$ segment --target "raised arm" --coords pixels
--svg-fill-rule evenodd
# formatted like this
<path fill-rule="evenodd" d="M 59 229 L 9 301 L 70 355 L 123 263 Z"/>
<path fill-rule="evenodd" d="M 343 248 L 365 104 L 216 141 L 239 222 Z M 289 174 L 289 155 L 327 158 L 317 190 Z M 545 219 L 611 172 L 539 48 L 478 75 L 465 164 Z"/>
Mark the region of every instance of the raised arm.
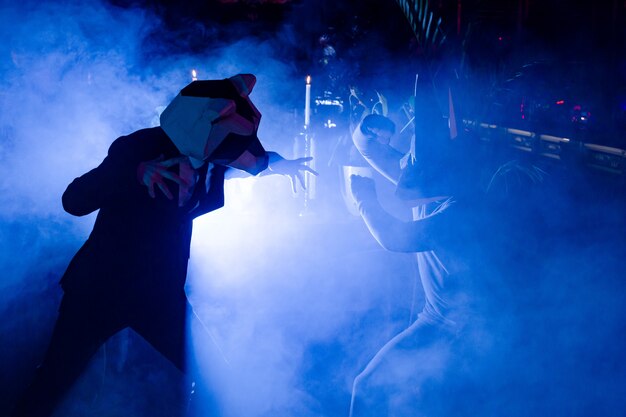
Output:
<path fill-rule="evenodd" d="M 390 251 L 407 253 L 433 250 L 441 230 L 443 216 L 434 216 L 421 220 L 405 222 L 393 216 L 384 210 L 378 201 L 373 180 L 353 175 L 350 179 L 352 192 L 358 205 L 359 212 L 370 232 L 382 247 Z"/>
<path fill-rule="evenodd" d="M 397 184 L 401 174 L 400 160 L 402 159 L 403 154 L 389 145 L 389 141 L 395 130 L 395 126 L 391 120 L 381 115 L 369 115 L 358 125 L 352 135 L 353 143 L 358 151 L 371 166 L 395 185 Z"/>

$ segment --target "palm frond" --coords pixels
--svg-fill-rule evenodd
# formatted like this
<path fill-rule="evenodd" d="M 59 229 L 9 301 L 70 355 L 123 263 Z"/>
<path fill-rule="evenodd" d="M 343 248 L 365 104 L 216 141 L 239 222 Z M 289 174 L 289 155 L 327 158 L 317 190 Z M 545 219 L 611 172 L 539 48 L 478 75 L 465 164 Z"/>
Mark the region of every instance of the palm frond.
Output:
<path fill-rule="evenodd" d="M 426 53 L 441 46 L 445 41 L 447 37 L 443 27 L 442 17 L 438 15 L 436 10 L 431 9 L 430 4 L 428 0 L 396 0 L 412 29 L 417 41 Z"/>

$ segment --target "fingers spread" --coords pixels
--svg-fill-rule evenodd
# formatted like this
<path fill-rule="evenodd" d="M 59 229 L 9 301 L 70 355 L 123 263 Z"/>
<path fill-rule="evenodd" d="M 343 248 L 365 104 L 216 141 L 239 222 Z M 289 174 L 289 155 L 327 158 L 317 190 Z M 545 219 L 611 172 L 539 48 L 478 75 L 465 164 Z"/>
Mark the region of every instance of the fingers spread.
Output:
<path fill-rule="evenodd" d="M 318 172 L 307 166 L 303 166 L 301 169 L 314 175 L 317 176 L 319 175 Z"/>
<path fill-rule="evenodd" d="M 297 192 L 297 187 L 296 180 L 294 176 L 289 176 L 291 183 L 292 187 L 292 191 L 295 195 Z"/>
<path fill-rule="evenodd" d="M 302 189 L 306 189 L 305 181 L 304 176 L 302 173 L 298 173 L 297 176 L 297 178 L 302 188 Z"/>
<path fill-rule="evenodd" d="M 160 173 L 162 177 L 169 179 L 173 181 L 179 185 L 189 185 L 187 181 L 183 179 L 178 175 L 166 170 L 164 170 L 160 172 Z"/>
<path fill-rule="evenodd" d="M 166 197 L 170 200 L 174 199 L 173 198 L 173 195 L 165 184 L 161 182 L 157 182 L 158 187 L 159 187 Z"/>

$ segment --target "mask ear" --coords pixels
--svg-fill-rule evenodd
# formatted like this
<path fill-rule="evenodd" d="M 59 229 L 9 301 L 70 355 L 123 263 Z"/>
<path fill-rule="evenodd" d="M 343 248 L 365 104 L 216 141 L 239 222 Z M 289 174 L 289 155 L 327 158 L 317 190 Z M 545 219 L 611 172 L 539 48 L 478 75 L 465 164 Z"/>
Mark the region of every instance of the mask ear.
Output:
<path fill-rule="evenodd" d="M 251 92 L 256 83 L 256 77 L 251 74 L 238 74 L 228 79 L 236 91 L 245 102 L 247 107 L 252 113 L 247 117 L 251 119 L 255 127 L 255 131 L 258 127 L 261 119 L 261 114 L 248 96 Z"/>
<path fill-rule="evenodd" d="M 256 77 L 251 74 L 239 74 L 230 78 L 229 78 L 236 90 L 238 94 L 242 97 L 247 97 L 252 91 L 256 83 Z"/>

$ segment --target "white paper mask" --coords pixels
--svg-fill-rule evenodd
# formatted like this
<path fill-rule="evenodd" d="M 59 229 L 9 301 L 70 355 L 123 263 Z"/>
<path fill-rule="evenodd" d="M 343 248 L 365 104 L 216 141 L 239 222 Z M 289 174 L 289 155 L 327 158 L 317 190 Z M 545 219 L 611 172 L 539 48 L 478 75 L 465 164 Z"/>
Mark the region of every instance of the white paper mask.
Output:
<path fill-rule="evenodd" d="M 161 127 L 176 146 L 181 153 L 197 160 L 216 160 L 220 163 L 229 164 L 240 159 L 245 153 L 244 143 L 258 141 L 256 135 L 261 115 L 248 97 L 256 81 L 255 76 L 248 74 L 241 74 L 224 80 L 196 81 L 190 84 L 179 93 L 163 112 L 160 117 Z M 236 166 L 249 172 L 258 171 L 260 163 L 253 163 L 249 168 Z M 262 152 L 257 155 L 247 154 L 254 157 L 266 157 L 259 142 L 258 147 Z M 218 156 L 214 153 L 219 146 L 221 150 Z"/>

